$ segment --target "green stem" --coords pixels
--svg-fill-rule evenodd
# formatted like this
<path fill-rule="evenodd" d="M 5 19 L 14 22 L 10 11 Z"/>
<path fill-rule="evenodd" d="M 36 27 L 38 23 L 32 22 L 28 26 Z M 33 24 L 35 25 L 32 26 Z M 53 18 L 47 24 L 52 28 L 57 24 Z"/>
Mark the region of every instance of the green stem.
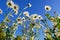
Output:
<path fill-rule="evenodd" d="M 4 22 L 7 17 L 11 14 L 12 10 L 11 10 L 8 15 L 7 15 L 3 21 Z"/>

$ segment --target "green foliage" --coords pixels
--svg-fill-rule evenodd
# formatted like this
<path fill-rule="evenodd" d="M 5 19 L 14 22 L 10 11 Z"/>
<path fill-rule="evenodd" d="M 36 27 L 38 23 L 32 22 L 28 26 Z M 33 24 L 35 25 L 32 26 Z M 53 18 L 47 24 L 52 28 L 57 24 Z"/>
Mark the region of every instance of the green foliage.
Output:
<path fill-rule="evenodd" d="M 49 20 L 51 18 L 50 14 L 45 14 L 45 15 Z"/>
<path fill-rule="evenodd" d="M 15 16 L 13 14 L 10 13 L 15 13 L 17 16 L 18 10 L 19 10 L 19 6 L 16 4 L 12 0 L 9 1 L 7 1 L 7 3 L 6 3 L 8 7 L 11 8 L 13 11 L 10 11 L 8 15 L 4 14 L 4 17 L 5 17 L 4 20 L 0 23 L 0 40 L 26 40 L 26 38 L 28 38 L 29 35 L 29 39 L 27 39 L 27 40 L 35 40 L 35 37 L 37 37 L 38 36 L 38 38 L 40 38 L 40 33 L 39 33 L 40 31 L 39 31 L 40 29 L 43 29 L 43 26 L 48 30 L 45 31 L 45 29 L 44 30 L 42 30 L 44 32 L 44 34 L 47 34 L 45 35 L 45 40 L 60 40 L 60 38 L 58 38 L 60 36 L 60 33 L 57 30 L 59 30 L 60 31 L 60 18 L 58 18 L 58 16 L 56 16 L 56 12 L 54 12 L 54 16 L 53 17 L 51 15 L 47 13 L 47 14 L 45 14 L 45 17 L 46 17 L 44 20 L 41 15 L 38 15 L 38 14 L 32 14 L 32 15 L 29 15 L 29 12 L 28 11 L 23 12 L 21 9 L 21 13 L 18 15 L 18 17 L 17 17 L 16 21 L 13 20 L 13 21 L 8 18 L 13 17 L 14 18 Z M 17 36 L 17 37 L 14 37 L 15 34 L 17 29 L 17 30 L 19 25 L 24 26 L 22 27 L 22 36 Z M 53 23 L 52 28 L 50 28 L 50 25 L 48 25 L 48 22 L 46 18 L 48 18 L 48 20 L 51 20 L 52 23 Z M 51 7 L 50 6 L 45 6 L 45 9 L 46 11 L 50 11 L 51 10 Z M 28 5 L 23 10 L 25 9 L 31 7 L 31 4 L 29 2 Z M 23 13 L 23 17 L 20 16 L 22 12 Z M 0 13 L 3 13 L 1 12 L 2 10 L 0 9 Z M 35 29 L 39 29 L 39 30 L 35 31 Z M 25 23 L 28 22 L 27 25 Z M 52 34 L 54 34 L 52 38 Z M 54 36 L 56 39 L 54 39 Z M 8 24 L 10 23 L 11 25 Z M 6 26 L 8 27 L 6 28 Z M 57 23 L 55 24 L 55 23 Z M 42 24 L 44 24 L 42 25 Z M 29 25 L 27 26 L 27 25 Z M 56 30 L 56 29 L 58 29 Z M 57 35 L 56 34 L 57 33 Z M 11 4 L 11 5 L 10 5 Z M 24 18 L 23 18 L 24 17 Z M 29 22 L 28 21 L 29 21 Z M 21 29 L 20 29 L 21 30 Z M 19 31 L 19 30 L 18 30 Z M 40 39 L 39 40 L 40 40 Z"/>
<path fill-rule="evenodd" d="M 3 29 L 0 28 L 0 39 L 5 39 L 6 38 L 6 34 Z"/>
<path fill-rule="evenodd" d="M 22 40 L 21 36 L 17 36 L 14 40 Z"/>
<path fill-rule="evenodd" d="M 60 22 L 58 25 L 57 23 L 57 27 L 60 31 Z"/>
<path fill-rule="evenodd" d="M 60 38 L 57 38 L 57 40 L 60 40 Z"/>

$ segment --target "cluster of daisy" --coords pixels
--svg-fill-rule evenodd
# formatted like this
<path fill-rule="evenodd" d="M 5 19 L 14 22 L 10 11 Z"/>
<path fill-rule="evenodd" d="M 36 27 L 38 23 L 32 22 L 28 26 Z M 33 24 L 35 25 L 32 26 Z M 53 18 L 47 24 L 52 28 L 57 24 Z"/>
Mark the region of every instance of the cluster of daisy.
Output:
<path fill-rule="evenodd" d="M 23 31 L 24 32 L 22 37 L 22 40 L 26 40 L 27 38 L 26 35 L 29 36 L 27 35 L 29 32 L 30 38 L 28 40 L 30 39 L 30 40 L 34 40 L 34 37 L 36 37 L 34 36 L 34 32 L 33 31 L 34 31 L 34 28 L 41 28 L 43 26 L 40 24 L 40 22 L 38 22 L 36 23 L 36 20 L 40 21 L 41 20 L 43 19 L 41 15 L 33 14 L 33 15 L 29 15 L 29 12 L 28 11 L 23 12 L 23 17 L 20 17 L 20 15 L 18 17 L 16 21 L 16 22 L 14 22 L 9 19 L 9 17 L 8 17 L 9 15 L 12 16 L 12 15 L 9 14 L 6 18 L 5 21 L 3 21 L 3 23 L 0 25 L 3 26 L 3 28 L 5 30 L 6 33 L 5 33 L 7 36 L 4 37 L 8 37 L 6 38 L 8 40 L 8 39 L 13 39 L 14 40 L 13 37 L 16 32 L 16 30 L 18 29 L 18 25 L 22 25 L 24 28 L 23 28 L 24 31 Z M 19 7 L 17 4 L 15 4 L 12 0 L 9 0 L 7 1 L 7 5 L 9 8 L 12 8 L 14 11 L 16 15 L 18 13 Z M 26 29 L 26 25 L 24 23 L 28 21 L 30 21 L 28 25 L 30 27 L 28 29 Z M 31 4 L 29 2 L 28 5 L 24 9 L 27 9 L 28 7 L 31 7 Z M 0 10 L 1 12 L 0 13 L 2 13 L 2 10 Z M 10 24 L 12 24 L 11 26 Z M 25 33 L 26 31 L 27 33 Z M 32 31 L 30 32 L 30 31 Z M 12 22 L 13 22 L 13 23 Z M 4 23 L 4 24 L 3 23 Z M 9 23 L 10 23 L 10 24 Z M 2 24 L 3 24 L 3 25 Z"/>
<path fill-rule="evenodd" d="M 11 0 L 8 0 L 7 3 L 7 5 L 8 7 L 13 9 L 16 15 L 17 15 L 19 8 L 20 7 Z"/>
<path fill-rule="evenodd" d="M 22 37 L 17 36 L 16 40 L 35 40 L 36 35 L 39 35 L 39 33 L 38 32 L 40 31 L 38 30 L 38 32 L 37 31 L 35 31 L 35 29 L 41 29 L 43 26 L 46 26 L 46 29 L 45 30 L 43 30 L 45 34 L 45 40 L 56 40 L 57 39 L 58 40 L 58 38 L 60 38 L 60 15 L 56 15 L 56 12 L 54 12 L 54 16 L 51 16 L 50 14 L 46 13 L 45 16 L 52 22 L 53 25 L 52 26 L 54 26 L 51 28 L 49 27 L 50 25 L 47 24 L 47 21 L 43 19 L 43 17 L 42 16 L 35 13 L 35 14 L 29 15 L 30 13 L 28 11 L 25 11 L 21 13 L 23 14 L 23 17 L 19 16 L 22 15 L 20 14 L 18 16 L 16 21 L 12 21 L 8 18 L 9 15 L 6 17 L 5 21 L 2 22 L 0 25 L 1 28 L 0 28 L 0 31 L 1 33 L 0 33 L 1 36 L 0 39 L 2 39 L 2 37 L 4 37 L 4 39 L 3 40 L 5 39 L 5 37 L 8 37 L 6 39 L 9 40 L 11 37 L 13 40 L 15 40 L 13 37 L 13 36 L 16 33 L 16 31 L 18 29 L 18 25 L 20 25 L 23 26 L 23 29 L 22 29 Z M 18 14 L 19 6 L 13 2 L 12 0 L 9 0 L 7 1 L 7 6 L 8 6 L 8 8 L 12 8 L 13 11 L 14 11 L 15 14 L 17 15 Z M 45 6 L 45 10 L 46 10 L 46 12 L 50 11 L 51 10 L 51 6 L 48 5 Z M 24 10 L 32 6 L 29 2 L 28 5 L 22 9 Z M 2 9 L 0 9 L 0 14 L 2 14 L 3 12 Z M 3 34 L 2 36 L 3 30 L 4 32 L 7 32 Z M 10 16 L 14 17 L 11 15 Z M 26 24 L 26 22 L 28 23 Z M 28 38 L 29 35 L 29 38 Z M 11 23 L 9 24 L 9 23 Z M 12 24 L 10 25 L 10 24 Z"/>
<path fill-rule="evenodd" d="M 23 15 L 28 17 L 32 20 L 36 20 L 37 19 L 42 20 L 43 19 L 41 15 L 33 14 L 29 16 L 29 12 L 27 11 L 26 10 L 23 14 Z"/>
<path fill-rule="evenodd" d="M 43 16 L 36 14 L 29 15 L 29 12 L 28 11 L 24 11 L 23 13 L 23 17 L 19 17 L 17 20 L 18 25 L 22 25 L 24 27 L 23 30 L 23 34 L 22 39 L 23 39 L 27 40 L 25 39 L 30 40 L 28 39 L 32 40 L 36 39 L 35 38 L 34 34 L 35 36 L 34 29 L 34 28 L 39 29 L 41 29 L 43 25 L 39 22 L 44 19 L 41 17 Z M 27 38 L 28 35 L 30 35 L 30 38 Z M 27 21 L 27 26 L 26 24 Z M 28 24 L 28 29 L 27 27 Z M 37 21 L 38 21 L 38 22 L 37 23 Z M 31 32 L 30 33 L 30 31 L 31 31 Z"/>
<path fill-rule="evenodd" d="M 8 24 L 12 21 L 8 19 L 10 18 L 6 18 L 5 22 L 7 22 L 3 24 L 5 25 L 0 25 L 5 27 L 3 28 L 8 29 L 5 31 L 9 31 L 7 33 L 10 32 L 10 33 L 9 34 L 10 36 L 11 34 L 14 35 L 16 30 L 17 30 L 18 26 L 18 25 L 22 25 L 24 27 L 23 30 L 23 35 L 21 39 L 24 40 L 28 38 L 26 36 L 30 35 L 30 38 L 28 39 L 32 40 L 36 39 L 35 38 L 34 34 L 35 36 L 34 29 L 34 28 L 39 29 L 43 27 L 43 25 L 39 22 L 44 19 L 41 17 L 43 16 L 36 14 L 29 15 L 29 12 L 28 11 L 24 11 L 23 13 L 23 17 L 20 17 L 20 14 L 18 17 L 16 21 L 17 21 L 15 24 L 15 22 L 10 26 L 12 27 L 8 27 Z M 14 11 L 14 12 L 18 12 L 19 8 L 20 7 L 11 0 L 9 1 L 7 1 L 7 5 L 8 7 L 13 9 Z M 45 6 L 45 10 L 48 11 L 52 10 L 51 9 L 51 7 L 49 6 Z M 31 4 L 29 2 L 28 5 L 23 9 L 29 8 L 27 7 L 31 7 Z M 27 23 L 25 22 L 29 21 L 28 24 L 29 28 L 27 30 L 27 27 L 25 23 Z M 2 13 L 2 10 L 0 10 L 1 12 L 0 13 Z M 12 30 L 11 33 L 10 31 L 11 29 Z M 15 13 L 15 14 L 16 14 L 17 13 Z M 11 16 L 12 16 L 12 15 L 11 14 Z M 31 32 L 30 33 L 30 31 L 31 31 Z M 7 35 L 7 34 L 6 34 L 6 35 Z"/>
<path fill-rule="evenodd" d="M 27 11 L 23 12 L 23 16 L 25 17 L 19 17 L 17 20 L 18 24 L 24 24 L 22 23 L 27 21 L 27 20 L 31 21 L 30 24 L 30 26 L 34 26 L 33 25 L 37 28 L 41 27 L 40 26 L 40 24 L 38 24 L 37 25 L 36 20 L 41 21 L 39 20 L 43 20 L 42 16 L 37 14 L 28 15 L 30 14 L 28 13 L 30 12 Z M 35 24 L 36 22 L 36 26 Z M 32 23 L 31 24 L 31 22 L 32 22 Z"/>

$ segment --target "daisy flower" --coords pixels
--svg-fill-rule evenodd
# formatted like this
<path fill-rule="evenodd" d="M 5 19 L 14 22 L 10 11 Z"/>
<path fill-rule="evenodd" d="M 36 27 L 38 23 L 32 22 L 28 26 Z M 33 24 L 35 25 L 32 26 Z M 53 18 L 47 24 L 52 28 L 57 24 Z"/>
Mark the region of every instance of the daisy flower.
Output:
<path fill-rule="evenodd" d="M 32 16 L 31 14 L 31 19 L 34 20 L 35 20 L 39 17 L 38 16 L 37 14 L 33 14 Z"/>
<path fill-rule="evenodd" d="M 50 11 L 51 9 L 52 8 L 48 5 L 46 5 L 45 8 L 46 11 Z"/>
<path fill-rule="evenodd" d="M 14 11 L 18 11 L 19 9 L 19 7 L 16 3 L 14 6 L 13 4 L 13 9 Z"/>
<path fill-rule="evenodd" d="M 0 14 L 4 13 L 3 12 L 1 8 L 0 10 Z"/>
<path fill-rule="evenodd" d="M 38 18 L 39 20 L 43 19 L 41 15 L 39 15 Z"/>
<path fill-rule="evenodd" d="M 29 16 L 29 12 L 28 11 L 24 11 L 26 12 L 23 12 L 24 17 L 25 16 Z"/>
<path fill-rule="evenodd" d="M 21 21 L 20 17 L 19 19 L 18 17 L 17 21 Z"/>
<path fill-rule="evenodd" d="M 14 2 L 12 1 L 7 1 L 7 5 L 9 8 L 13 8 Z"/>
<path fill-rule="evenodd" d="M 21 24 L 23 23 L 20 17 L 19 19 L 18 17 L 17 21 L 20 25 Z"/>
<path fill-rule="evenodd" d="M 31 7 L 32 6 L 31 3 L 28 3 L 28 7 Z"/>

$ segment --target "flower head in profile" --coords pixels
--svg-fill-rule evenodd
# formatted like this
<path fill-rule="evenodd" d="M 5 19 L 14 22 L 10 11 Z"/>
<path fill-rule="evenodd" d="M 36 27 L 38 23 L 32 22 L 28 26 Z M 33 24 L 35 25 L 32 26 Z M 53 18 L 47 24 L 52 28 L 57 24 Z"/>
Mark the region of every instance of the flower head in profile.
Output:
<path fill-rule="evenodd" d="M 14 10 L 15 15 L 19 14 L 17 13 L 19 12 Z"/>
<path fill-rule="evenodd" d="M 14 2 L 12 1 L 7 1 L 7 5 L 9 8 L 13 8 Z"/>
<path fill-rule="evenodd" d="M 31 7 L 32 6 L 31 3 L 28 3 L 28 7 Z"/>
<path fill-rule="evenodd" d="M 31 3 L 28 3 L 26 7 L 23 9 L 26 9 L 32 6 Z"/>
<path fill-rule="evenodd" d="M 14 6 L 13 4 L 13 9 L 16 16 L 18 13 L 19 7 L 16 3 Z"/>
<path fill-rule="evenodd" d="M 0 10 L 0 14 L 4 13 L 3 12 L 1 8 Z"/>
<path fill-rule="evenodd" d="M 28 11 L 24 11 L 26 12 L 23 12 L 24 17 L 25 16 L 29 16 L 29 12 Z"/>
<path fill-rule="evenodd" d="M 51 9 L 52 8 L 48 5 L 46 5 L 45 8 L 46 11 L 50 11 Z"/>

